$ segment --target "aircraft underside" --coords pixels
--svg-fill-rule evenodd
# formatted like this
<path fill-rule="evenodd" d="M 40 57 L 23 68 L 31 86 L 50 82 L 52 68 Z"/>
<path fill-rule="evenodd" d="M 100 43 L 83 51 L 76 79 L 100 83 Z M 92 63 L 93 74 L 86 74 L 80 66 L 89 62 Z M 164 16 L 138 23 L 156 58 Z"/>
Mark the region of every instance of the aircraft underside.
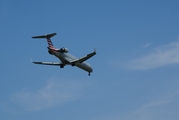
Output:
<path fill-rule="evenodd" d="M 32 63 L 46 65 L 60 66 L 60 68 L 64 68 L 65 65 L 68 65 L 75 66 L 82 69 L 83 70 L 87 71 L 89 76 L 92 71 L 93 71 L 92 68 L 89 63 L 85 62 L 86 60 L 90 58 L 96 54 L 96 53 L 95 49 L 94 52 L 90 53 L 83 57 L 79 58 L 76 57 L 68 53 L 68 49 L 64 47 L 63 47 L 60 49 L 58 49 L 54 47 L 52 42 L 50 38 L 54 36 L 55 34 L 56 36 L 56 33 L 52 33 L 52 34 L 43 35 L 39 36 L 35 36 L 31 38 L 45 38 L 47 39 L 48 47 L 47 46 L 48 50 L 48 53 L 57 57 L 60 61 L 61 62 L 34 62 Z"/>

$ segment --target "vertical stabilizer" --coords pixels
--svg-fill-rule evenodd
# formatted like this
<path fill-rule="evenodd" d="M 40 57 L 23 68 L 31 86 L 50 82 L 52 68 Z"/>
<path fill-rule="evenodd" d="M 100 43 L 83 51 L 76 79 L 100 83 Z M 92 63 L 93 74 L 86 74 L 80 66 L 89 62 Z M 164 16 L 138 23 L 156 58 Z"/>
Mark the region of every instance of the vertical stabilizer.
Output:
<path fill-rule="evenodd" d="M 50 50 L 56 50 L 54 51 L 59 50 L 54 47 L 52 42 L 50 38 L 56 35 L 56 33 L 51 33 L 53 34 L 42 35 L 38 36 L 34 36 L 31 38 L 46 38 L 47 39 L 48 47 Z"/>

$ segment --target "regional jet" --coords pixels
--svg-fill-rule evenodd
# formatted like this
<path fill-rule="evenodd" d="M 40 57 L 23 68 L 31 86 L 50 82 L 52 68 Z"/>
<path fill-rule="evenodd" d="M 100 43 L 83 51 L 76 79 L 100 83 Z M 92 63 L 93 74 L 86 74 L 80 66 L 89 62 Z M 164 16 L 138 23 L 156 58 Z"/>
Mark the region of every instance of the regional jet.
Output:
<path fill-rule="evenodd" d="M 57 57 L 60 61 L 58 62 L 37 62 L 31 61 L 35 64 L 47 65 L 60 66 L 60 68 L 64 68 L 65 65 L 69 65 L 78 67 L 82 69 L 83 70 L 87 71 L 89 76 L 90 76 L 90 74 L 93 70 L 89 63 L 85 62 L 86 60 L 90 58 L 96 54 L 96 50 L 94 48 L 94 52 L 90 53 L 83 57 L 79 58 L 76 57 L 68 53 L 68 49 L 64 47 L 63 47 L 59 49 L 56 48 L 53 44 L 51 40 L 51 36 L 52 37 L 56 35 L 56 33 L 53 33 L 51 34 L 36 36 L 31 37 L 34 38 L 43 38 L 47 39 L 48 47 L 47 46 L 48 52 L 48 53 Z"/>

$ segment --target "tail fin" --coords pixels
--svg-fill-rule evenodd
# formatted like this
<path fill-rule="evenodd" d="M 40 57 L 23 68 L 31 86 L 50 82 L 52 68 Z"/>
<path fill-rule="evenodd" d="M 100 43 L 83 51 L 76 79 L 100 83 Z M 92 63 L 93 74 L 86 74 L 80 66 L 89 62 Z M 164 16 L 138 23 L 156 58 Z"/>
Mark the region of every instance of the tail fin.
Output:
<path fill-rule="evenodd" d="M 47 40 L 49 50 L 50 49 L 57 50 L 53 45 L 53 44 L 50 38 L 56 35 L 56 33 L 52 33 L 50 34 L 37 36 L 33 36 L 32 38 L 46 38 Z"/>

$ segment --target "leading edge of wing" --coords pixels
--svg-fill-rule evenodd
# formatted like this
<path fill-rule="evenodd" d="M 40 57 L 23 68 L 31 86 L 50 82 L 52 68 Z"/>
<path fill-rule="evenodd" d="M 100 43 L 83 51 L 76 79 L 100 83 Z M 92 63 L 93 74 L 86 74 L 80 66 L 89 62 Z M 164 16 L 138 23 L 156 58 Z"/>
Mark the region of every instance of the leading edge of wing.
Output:
<path fill-rule="evenodd" d="M 94 48 L 94 52 L 90 53 L 83 57 L 76 60 L 70 61 L 70 63 L 74 63 L 78 62 L 81 63 L 92 57 L 96 54 L 96 50 Z"/>
<path fill-rule="evenodd" d="M 58 66 L 63 65 L 61 62 L 36 62 L 31 60 L 31 62 L 35 64 L 48 65 Z"/>

